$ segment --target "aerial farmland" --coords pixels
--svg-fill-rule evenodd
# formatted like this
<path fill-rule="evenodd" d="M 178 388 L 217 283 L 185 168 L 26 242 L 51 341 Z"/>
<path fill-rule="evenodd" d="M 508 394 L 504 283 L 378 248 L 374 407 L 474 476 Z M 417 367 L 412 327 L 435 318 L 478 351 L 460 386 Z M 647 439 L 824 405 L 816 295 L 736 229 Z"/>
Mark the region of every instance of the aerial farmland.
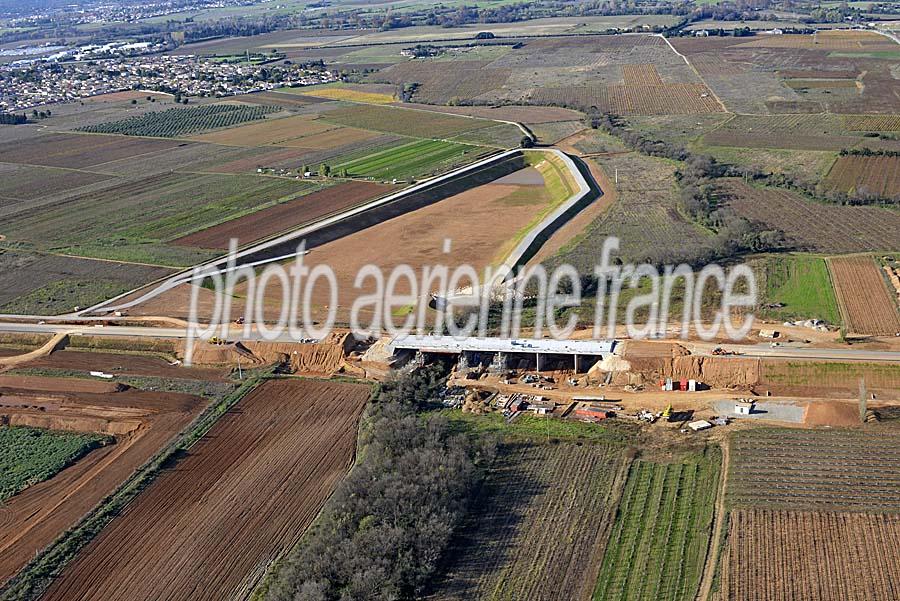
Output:
<path fill-rule="evenodd" d="M 457 4 L 225 0 L 24 2 L 0 10 L 0 601 L 79 600 L 415 601 L 896 601 L 900 588 L 900 17 L 892 3 L 753 2 L 578 3 L 535 0 Z"/>

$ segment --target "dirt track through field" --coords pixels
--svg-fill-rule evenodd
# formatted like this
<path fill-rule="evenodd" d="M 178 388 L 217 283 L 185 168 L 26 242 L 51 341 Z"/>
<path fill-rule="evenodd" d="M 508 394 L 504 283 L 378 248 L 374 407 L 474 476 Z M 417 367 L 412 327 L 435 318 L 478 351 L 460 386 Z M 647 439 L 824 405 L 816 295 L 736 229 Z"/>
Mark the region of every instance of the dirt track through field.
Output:
<path fill-rule="evenodd" d="M 725 496 L 727 488 L 729 460 L 729 444 L 727 439 L 722 442 L 722 463 L 720 484 L 715 506 L 714 525 L 711 537 L 697 597 L 697 601 L 707 601 L 710 594 L 718 562 L 720 545 L 726 519 Z"/>
<path fill-rule="evenodd" d="M 0 358 L 0 371 L 22 365 L 32 361 L 49 355 L 68 335 L 67 333 L 58 333 L 38 349 L 19 355 Z"/>
<path fill-rule="evenodd" d="M 262 574 L 268 563 L 297 541 L 348 469 L 354 455 L 358 417 L 369 395 L 368 386 L 309 380 L 278 380 L 265 383 L 231 410 L 177 465 L 165 472 L 95 539 L 65 571 L 44 596 L 44 600 L 113 600 L 156 599 L 199 601 L 242 598 Z"/>

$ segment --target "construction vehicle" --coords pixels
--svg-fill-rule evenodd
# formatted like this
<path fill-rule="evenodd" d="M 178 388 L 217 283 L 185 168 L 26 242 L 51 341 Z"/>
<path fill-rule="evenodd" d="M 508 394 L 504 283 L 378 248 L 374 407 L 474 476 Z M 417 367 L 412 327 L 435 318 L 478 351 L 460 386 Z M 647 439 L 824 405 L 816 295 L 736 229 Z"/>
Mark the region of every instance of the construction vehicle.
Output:
<path fill-rule="evenodd" d="M 226 344 L 226 341 L 216 336 L 213 336 L 207 340 L 208 343 L 214 345 L 222 345 Z"/>
<path fill-rule="evenodd" d="M 735 351 L 731 350 L 727 350 L 721 347 L 716 347 L 711 354 L 715 356 L 729 356 L 738 355 L 739 353 Z"/>
<path fill-rule="evenodd" d="M 659 415 L 647 410 L 642 410 L 638 411 L 637 418 L 640 421 L 645 421 L 651 424 L 655 422 L 658 419 Z"/>
<path fill-rule="evenodd" d="M 664 411 L 662 412 L 661 417 L 667 419 L 671 417 L 673 412 L 673 408 L 671 404 L 668 404 Z"/>

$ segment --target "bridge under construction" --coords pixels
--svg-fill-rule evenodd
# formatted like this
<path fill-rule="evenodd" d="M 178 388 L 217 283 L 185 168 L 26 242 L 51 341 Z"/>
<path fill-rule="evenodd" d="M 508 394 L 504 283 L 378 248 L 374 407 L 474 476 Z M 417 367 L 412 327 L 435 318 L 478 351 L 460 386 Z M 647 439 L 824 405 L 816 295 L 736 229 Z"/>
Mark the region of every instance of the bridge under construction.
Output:
<path fill-rule="evenodd" d="M 613 340 L 573 340 L 482 338 L 473 337 L 461 338 L 449 336 L 424 336 L 406 335 L 393 338 L 388 348 L 394 354 L 409 351 L 429 355 L 459 355 L 461 365 L 489 364 L 496 369 L 503 369 L 514 366 L 524 361 L 529 363 L 533 360 L 535 370 L 541 371 L 570 361 L 575 373 L 584 372 L 613 352 L 617 343 Z"/>

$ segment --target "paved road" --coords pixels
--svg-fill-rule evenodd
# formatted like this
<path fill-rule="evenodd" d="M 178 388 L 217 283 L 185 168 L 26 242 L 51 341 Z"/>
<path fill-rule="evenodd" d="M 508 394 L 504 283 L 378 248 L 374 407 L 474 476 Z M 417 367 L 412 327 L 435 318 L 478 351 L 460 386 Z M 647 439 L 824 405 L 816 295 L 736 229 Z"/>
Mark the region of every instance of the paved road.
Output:
<path fill-rule="evenodd" d="M 78 325 L 45 323 L 47 324 L 39 324 L 4 322 L 0 324 L 0 332 L 43 334 L 68 333 L 73 335 L 102 336 L 146 337 L 155 338 L 186 338 L 186 330 L 182 328 L 133 327 L 107 326 L 100 327 L 90 324 Z"/>
<path fill-rule="evenodd" d="M 900 351 L 882 351 L 852 348 L 841 348 L 831 349 L 785 346 L 773 347 L 767 344 L 750 345 L 699 343 L 685 343 L 679 340 L 695 354 L 702 355 L 710 355 L 713 349 L 718 346 L 741 353 L 737 357 L 753 358 L 804 359 L 826 361 L 870 361 L 900 363 Z M 87 336 L 110 336 L 168 338 L 187 338 L 186 328 L 139 327 L 135 326 L 110 326 L 98 327 L 87 322 L 83 325 L 48 323 L 43 324 L 14 322 L 0 322 L 0 332 L 54 334 L 62 332 Z M 243 339 L 256 340 L 263 340 L 262 336 L 252 331 L 249 337 L 237 335 L 228 338 L 235 340 Z M 296 342 L 296 338 L 285 334 L 273 340 L 279 342 Z"/>
<path fill-rule="evenodd" d="M 882 351 L 853 348 L 812 348 L 805 346 L 783 346 L 773 347 L 769 344 L 764 343 L 753 345 L 694 343 L 680 343 L 690 349 L 693 354 L 702 355 L 711 355 L 713 349 L 719 347 L 739 353 L 736 357 L 753 358 L 810 359 L 832 361 L 875 361 L 900 362 L 900 352 L 894 351 Z"/>
<path fill-rule="evenodd" d="M 92 336 L 113 336 L 147 338 L 171 338 L 180 339 L 187 338 L 187 328 L 98 325 L 87 323 L 80 325 L 47 323 L 41 324 L 6 322 L 0 322 L 0 332 L 43 334 L 67 333 L 71 335 Z M 234 335 L 229 336 L 229 340 L 266 340 L 257 332 L 253 331 L 249 337 L 239 335 L 238 325 L 233 327 Z M 269 342 L 297 342 L 296 338 L 286 333 Z"/>

